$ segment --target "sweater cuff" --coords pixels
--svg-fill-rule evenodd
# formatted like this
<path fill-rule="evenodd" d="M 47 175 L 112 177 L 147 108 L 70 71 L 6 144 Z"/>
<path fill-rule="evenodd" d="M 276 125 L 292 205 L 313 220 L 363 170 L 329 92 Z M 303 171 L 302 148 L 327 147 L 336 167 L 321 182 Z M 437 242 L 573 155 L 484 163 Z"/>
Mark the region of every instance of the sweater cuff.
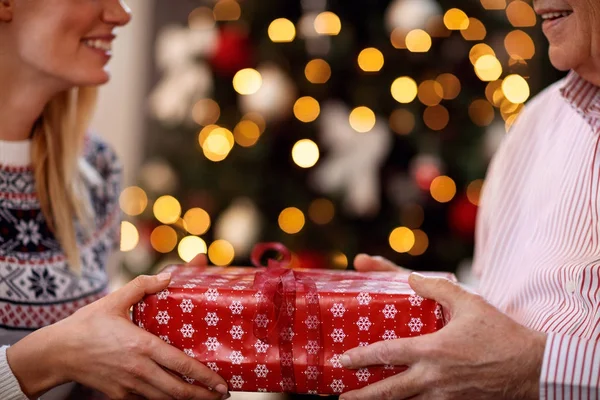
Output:
<path fill-rule="evenodd" d="M 7 361 L 6 352 L 9 346 L 2 346 L 0 349 L 0 399 L 7 400 L 30 400 L 21 390 L 21 388 Z"/>

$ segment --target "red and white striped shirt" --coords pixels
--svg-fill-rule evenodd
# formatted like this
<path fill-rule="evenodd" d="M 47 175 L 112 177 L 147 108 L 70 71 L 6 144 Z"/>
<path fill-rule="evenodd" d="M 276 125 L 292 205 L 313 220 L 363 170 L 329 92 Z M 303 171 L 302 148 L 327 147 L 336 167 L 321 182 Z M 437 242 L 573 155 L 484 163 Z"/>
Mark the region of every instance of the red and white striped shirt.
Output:
<path fill-rule="evenodd" d="M 512 128 L 491 163 L 482 198 L 477 230 L 477 246 L 475 251 L 474 270 L 480 278 L 479 292 L 491 303 L 523 325 L 548 334 L 540 382 L 540 399 L 600 399 L 600 200 L 599 193 L 600 171 L 600 89 L 571 72 L 568 77 L 548 88 L 529 103 Z"/>

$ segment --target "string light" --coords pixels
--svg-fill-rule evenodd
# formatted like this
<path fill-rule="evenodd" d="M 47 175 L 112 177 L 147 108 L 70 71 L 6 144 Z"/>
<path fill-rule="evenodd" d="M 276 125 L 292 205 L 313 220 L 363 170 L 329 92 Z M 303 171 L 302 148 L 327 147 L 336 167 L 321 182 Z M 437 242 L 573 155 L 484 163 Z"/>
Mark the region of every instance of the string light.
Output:
<path fill-rule="evenodd" d="M 481 127 L 489 126 L 493 120 L 495 115 L 494 110 L 491 104 L 486 100 L 481 99 L 477 99 L 472 102 L 469 107 L 468 112 L 471 119 L 475 124 Z"/>
<path fill-rule="evenodd" d="M 171 226 L 162 225 L 155 228 L 152 232 L 150 238 L 151 244 L 154 249 L 158 252 L 163 253 L 169 253 L 176 247 L 177 243 L 177 233 Z"/>
<path fill-rule="evenodd" d="M 506 7 L 506 0 L 481 0 L 481 3 L 484 8 L 488 10 L 504 10 Z"/>
<path fill-rule="evenodd" d="M 184 262 L 188 263 L 194 259 L 198 254 L 207 254 L 207 247 L 206 242 L 202 239 L 196 236 L 185 236 L 180 242 L 178 246 L 178 252 L 179 256 Z"/>
<path fill-rule="evenodd" d="M 164 224 L 171 224 L 176 222 L 180 218 L 181 214 L 181 208 L 180 204 L 178 200 L 171 196 L 166 195 L 158 198 L 155 202 L 153 208 L 154 215 L 157 220 Z"/>
<path fill-rule="evenodd" d="M 520 75 L 513 74 L 506 77 L 503 81 L 502 86 L 502 90 L 506 98 L 511 102 L 516 104 L 523 103 L 529 98 L 530 92 L 529 86 L 526 80 Z"/>
<path fill-rule="evenodd" d="M 358 60 L 358 64 L 361 69 L 366 72 L 376 72 L 380 71 L 384 64 L 384 57 L 382 53 L 378 49 L 371 47 L 363 50 L 359 53 Z"/>
<path fill-rule="evenodd" d="M 239 4 L 234 0 L 219 0 L 215 5 L 213 9 L 213 13 L 215 21 L 235 21 L 240 19 L 241 13 L 241 9 Z"/>
<path fill-rule="evenodd" d="M 224 240 L 216 240 L 209 246 L 208 253 L 209 260 L 216 266 L 226 266 L 230 264 L 233 260 L 235 256 L 235 252 L 232 244 Z"/>
<path fill-rule="evenodd" d="M 441 101 L 444 95 L 444 93 L 442 85 L 436 81 L 432 80 L 425 80 L 419 85 L 418 90 L 418 97 L 421 102 L 425 105 L 429 106 L 433 106 L 438 105 Z"/>
<path fill-rule="evenodd" d="M 499 61 L 495 56 L 489 55 L 483 55 L 476 60 L 475 67 L 475 71 L 478 77 L 483 81 L 493 81 L 498 79 L 502 74 L 502 67 Z"/>
<path fill-rule="evenodd" d="M 292 158 L 296 165 L 302 168 L 309 168 L 315 165 L 319 158 L 319 149 L 316 143 L 309 139 L 302 139 L 295 143 L 292 149 Z"/>
<path fill-rule="evenodd" d="M 202 99 L 197 101 L 193 107 L 192 112 L 192 117 L 195 122 L 200 125 L 204 126 L 216 123 L 220 116 L 220 108 L 218 104 L 214 100 L 210 99 Z"/>
<path fill-rule="evenodd" d="M 435 131 L 439 131 L 445 128 L 449 122 L 449 112 L 444 106 L 440 105 L 435 105 L 437 106 L 428 107 L 424 110 L 423 119 L 425 123 L 428 128 Z"/>
<path fill-rule="evenodd" d="M 233 79 L 233 86 L 236 92 L 242 95 L 250 95 L 255 93 L 261 88 L 262 84 L 262 77 L 260 73 L 256 70 L 251 68 L 246 68 L 241 70 L 236 73 Z"/>
<path fill-rule="evenodd" d="M 389 123 L 391 129 L 395 132 L 402 135 L 406 135 L 412 132 L 415 126 L 415 118 L 413 113 L 408 110 L 404 109 L 395 109 L 390 116 Z"/>
<path fill-rule="evenodd" d="M 243 147 L 250 147 L 254 145 L 258 140 L 261 134 L 260 129 L 257 124 L 250 120 L 241 120 L 236 126 L 233 131 L 234 137 L 236 143 Z"/>
<path fill-rule="evenodd" d="M 414 230 L 413 233 L 415 238 L 415 242 L 412 248 L 407 252 L 413 256 L 419 256 L 425 253 L 429 245 L 429 240 L 427 234 L 421 230 Z"/>
<path fill-rule="evenodd" d="M 409 32 L 406 36 L 406 46 L 409 51 L 414 52 L 426 52 L 430 50 L 432 43 L 430 35 L 425 31 L 421 29 L 414 29 Z"/>
<path fill-rule="evenodd" d="M 133 250 L 138 245 L 139 241 L 139 234 L 137 228 L 130 222 L 126 221 L 122 221 L 121 224 L 120 247 L 120 251 L 127 252 Z"/>
<path fill-rule="evenodd" d="M 525 32 L 521 30 L 513 30 L 507 34 L 504 41 L 504 45 L 507 52 L 511 57 L 515 58 L 519 58 L 524 60 L 528 60 L 532 58 L 535 54 L 535 46 L 533 41 L 531 37 Z"/>
<path fill-rule="evenodd" d="M 461 10 L 456 8 L 452 8 L 445 13 L 443 20 L 445 25 L 447 29 L 452 30 L 464 30 L 468 29 L 470 21 L 467 15 Z"/>
<path fill-rule="evenodd" d="M 132 186 L 123 190 L 119 198 L 119 202 L 121 210 L 126 214 L 132 216 L 136 216 L 142 214 L 145 210 L 148 203 L 148 199 L 146 194 L 142 188 L 136 186 Z"/>
<path fill-rule="evenodd" d="M 325 60 L 321 59 L 315 59 L 308 62 L 305 68 L 305 73 L 306 79 L 310 82 L 314 84 L 324 84 L 330 79 L 331 75 L 331 69 L 329 65 Z"/>
<path fill-rule="evenodd" d="M 352 128 L 356 131 L 360 133 L 365 133 L 371 131 L 375 125 L 376 119 L 374 112 L 369 108 L 365 106 L 360 106 L 353 109 L 350 114 L 349 118 L 349 122 Z"/>
<path fill-rule="evenodd" d="M 309 217 L 315 224 L 320 225 L 325 225 L 331 222 L 334 217 L 335 212 L 335 208 L 333 203 L 330 200 L 323 198 L 312 200 L 308 212 Z"/>
<path fill-rule="evenodd" d="M 301 121 L 307 123 L 316 120 L 320 113 L 320 106 L 318 101 L 312 97 L 306 96 L 298 99 L 295 103 L 293 107 L 293 111 L 296 118 Z"/>
<path fill-rule="evenodd" d="M 456 98 L 460 94 L 461 88 L 460 80 L 454 75 L 450 73 L 446 73 L 438 76 L 436 80 L 442 87 L 443 99 L 448 100 L 452 100 Z"/>
<path fill-rule="evenodd" d="M 475 18 L 469 18 L 469 24 L 467 29 L 460 31 L 464 39 L 470 41 L 477 41 L 484 40 L 486 36 L 487 32 L 485 27 L 481 21 Z"/>
<path fill-rule="evenodd" d="M 404 76 L 406 77 L 400 77 L 395 80 L 394 81 L 391 86 L 391 93 L 393 97 L 397 102 L 405 104 L 411 103 L 416 97 L 418 93 L 418 88 L 416 82 L 412 78 Z"/>
<path fill-rule="evenodd" d="M 535 12 L 531 6 L 525 2 L 521 0 L 512 0 L 508 5 L 506 9 L 506 13 L 509 21 L 513 26 L 518 27 L 530 27 L 535 26 L 537 21 Z"/>
<path fill-rule="evenodd" d="M 398 227 L 393 230 L 389 236 L 389 244 L 393 250 L 399 253 L 406 253 L 411 250 L 415 243 L 415 236 L 413 232 L 409 228 L 405 227 Z"/>
<path fill-rule="evenodd" d="M 279 225 L 280 229 L 286 233 L 291 234 L 295 234 L 301 231 L 305 224 L 305 219 L 304 215 L 300 209 L 294 207 L 290 207 L 283 210 L 280 214 L 278 220 Z"/>
<path fill-rule="evenodd" d="M 446 176 L 437 176 L 432 182 L 430 188 L 430 192 L 432 197 L 437 201 L 441 203 L 446 203 L 452 200 L 456 194 L 456 185 L 454 181 L 450 177 Z"/>
<path fill-rule="evenodd" d="M 314 21 L 314 25 L 315 31 L 319 34 L 324 35 L 328 35 L 333 36 L 338 35 L 341 30 L 341 22 L 338 16 L 332 12 L 326 11 L 318 14 Z"/>
<path fill-rule="evenodd" d="M 483 186 L 484 182 L 481 178 L 477 180 L 473 181 L 468 185 L 466 193 L 467 195 L 468 200 L 473 204 L 477 206 L 479 205 L 480 201 L 481 193 L 483 189 Z"/>
<path fill-rule="evenodd" d="M 186 229 L 190 234 L 195 235 L 202 235 L 207 232 L 211 225 L 211 220 L 209 214 L 204 210 L 200 208 L 192 208 L 187 211 L 184 216 L 183 219 L 186 225 Z"/>
<path fill-rule="evenodd" d="M 285 18 L 278 18 L 271 22 L 268 28 L 268 35 L 271 40 L 276 43 L 291 42 L 293 41 L 296 35 L 296 30 L 294 24 L 289 20 Z"/>

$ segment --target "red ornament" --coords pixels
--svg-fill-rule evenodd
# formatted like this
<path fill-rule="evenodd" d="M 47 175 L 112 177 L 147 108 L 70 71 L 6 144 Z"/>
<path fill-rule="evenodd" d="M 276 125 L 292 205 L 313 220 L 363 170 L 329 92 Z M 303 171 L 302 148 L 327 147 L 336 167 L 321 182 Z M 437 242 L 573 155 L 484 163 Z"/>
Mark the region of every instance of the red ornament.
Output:
<path fill-rule="evenodd" d="M 214 68 L 216 73 L 223 76 L 231 76 L 241 69 L 252 66 L 252 50 L 246 33 L 238 28 L 227 26 L 221 29 L 215 51 L 211 57 L 210 61 Z"/>
<path fill-rule="evenodd" d="M 474 238 L 478 208 L 478 207 L 469 201 L 466 195 L 462 195 L 454 201 L 450 206 L 449 215 L 449 223 L 451 228 L 460 235 L 471 240 Z"/>

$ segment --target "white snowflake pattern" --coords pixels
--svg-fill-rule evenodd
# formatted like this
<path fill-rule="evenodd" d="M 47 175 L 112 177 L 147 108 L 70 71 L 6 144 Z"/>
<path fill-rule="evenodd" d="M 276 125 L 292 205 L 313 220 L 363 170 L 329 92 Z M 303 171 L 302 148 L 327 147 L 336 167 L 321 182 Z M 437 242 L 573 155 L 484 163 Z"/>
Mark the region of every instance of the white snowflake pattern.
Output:
<path fill-rule="evenodd" d="M 370 328 L 372 324 L 368 317 L 359 317 L 358 321 L 356 323 L 360 331 L 368 331 Z"/>
<path fill-rule="evenodd" d="M 139 311 L 143 313 L 147 305 L 143 300 L 142 301 L 138 303 L 138 307 Z"/>
<path fill-rule="evenodd" d="M 356 298 L 357 298 L 359 305 L 369 305 L 372 299 L 369 293 L 365 292 L 361 292 Z"/>
<path fill-rule="evenodd" d="M 283 391 L 292 391 L 294 388 L 294 382 L 292 378 L 286 377 L 280 382 L 280 386 L 281 386 Z"/>
<path fill-rule="evenodd" d="M 385 366 L 384 364 L 384 369 L 387 370 L 392 370 L 396 367 L 395 366 L 390 364 L 386 364 Z"/>
<path fill-rule="evenodd" d="M 234 301 L 230 304 L 229 308 L 232 314 L 236 315 L 240 315 L 244 309 L 244 307 L 240 301 Z"/>
<path fill-rule="evenodd" d="M 243 290 L 247 288 L 245 286 L 237 285 L 232 287 L 234 288 L 233 289 L 237 291 Z"/>
<path fill-rule="evenodd" d="M 344 314 L 346 310 L 343 304 L 341 303 L 334 303 L 331 308 L 330 310 L 332 313 L 334 317 L 343 317 Z"/>
<path fill-rule="evenodd" d="M 386 304 L 383 310 L 382 311 L 386 319 L 391 319 L 395 318 L 396 314 L 397 314 L 397 310 L 394 304 Z"/>
<path fill-rule="evenodd" d="M 437 320 L 438 319 L 442 319 L 443 313 L 442 314 L 442 309 L 441 305 L 438 304 L 435 309 L 434 314 Z"/>
<path fill-rule="evenodd" d="M 183 287 L 187 289 L 192 289 L 196 287 L 196 284 L 192 283 L 186 283 L 188 284 L 184 284 Z"/>
<path fill-rule="evenodd" d="M 359 347 L 365 347 L 369 346 L 369 343 L 367 342 L 359 342 Z"/>
<path fill-rule="evenodd" d="M 257 392 L 267 392 L 267 389 L 265 388 L 259 388 L 258 387 Z"/>
<path fill-rule="evenodd" d="M 229 280 L 228 279 L 220 278 L 215 280 L 216 283 L 223 284 L 229 282 Z"/>
<path fill-rule="evenodd" d="M 168 324 L 168 323 L 171 318 L 168 313 L 167 311 L 158 311 L 157 316 L 156 314 L 155 318 L 159 324 L 160 325 L 164 325 Z"/>
<path fill-rule="evenodd" d="M 258 314 L 255 319 L 254 321 L 257 327 L 261 328 L 265 328 L 269 325 L 268 324 L 270 321 L 265 314 Z"/>
<path fill-rule="evenodd" d="M 168 336 L 166 335 L 160 335 L 159 337 L 168 344 L 171 344 L 171 342 Z"/>
<path fill-rule="evenodd" d="M 332 290 L 336 293 L 347 293 L 347 288 L 343 287 L 339 287 Z"/>
<path fill-rule="evenodd" d="M 397 336 L 394 330 L 385 330 L 384 334 L 382 335 L 382 339 L 385 340 L 392 340 L 397 339 Z"/>
<path fill-rule="evenodd" d="M 25 245 L 29 244 L 30 242 L 35 245 L 38 245 L 42 238 L 42 236 L 39 232 L 39 227 L 35 220 L 30 220 L 27 222 L 21 219 L 15 227 L 18 232 L 17 239 Z"/>
<path fill-rule="evenodd" d="M 270 372 L 265 364 L 259 364 L 255 367 L 254 371 L 257 377 L 260 378 L 266 378 L 268 373 Z"/>
<path fill-rule="evenodd" d="M 415 307 L 417 306 L 421 306 L 422 303 L 424 299 L 420 296 L 413 293 L 409 298 L 409 303 L 410 301 L 411 306 Z"/>
<path fill-rule="evenodd" d="M 312 292 L 307 292 L 305 295 L 306 302 L 309 304 L 317 304 L 319 300 L 319 296 L 318 293 L 314 292 L 310 291 Z"/>
<path fill-rule="evenodd" d="M 212 312 L 208 312 L 204 319 L 208 326 L 217 326 L 218 323 L 220 319 L 217 314 L 217 313 Z"/>
<path fill-rule="evenodd" d="M 305 348 L 307 352 L 307 353 L 312 355 L 317 354 L 320 349 L 320 347 L 317 341 L 309 340 L 306 345 Z"/>
<path fill-rule="evenodd" d="M 330 385 L 330 386 L 334 393 L 340 393 L 344 391 L 345 386 L 342 380 L 340 379 L 334 379 Z"/>
<path fill-rule="evenodd" d="M 256 299 L 258 303 L 267 301 L 266 297 L 265 297 L 261 291 L 257 291 L 254 296 Z"/>
<path fill-rule="evenodd" d="M 170 293 L 168 289 L 164 289 L 156 294 L 158 300 L 165 300 L 169 297 L 168 296 Z"/>
<path fill-rule="evenodd" d="M 244 333 L 245 333 L 240 325 L 234 325 L 229 332 L 231 334 L 232 338 L 237 340 L 241 340 Z"/>
<path fill-rule="evenodd" d="M 180 302 L 180 307 L 183 313 L 191 313 L 194 307 L 194 306 L 191 299 L 183 299 L 181 303 Z"/>
<path fill-rule="evenodd" d="M 292 353 L 289 353 L 285 352 L 287 353 L 282 353 L 280 357 L 280 361 L 281 365 L 286 366 L 292 366 L 293 364 L 293 357 Z"/>
<path fill-rule="evenodd" d="M 420 332 L 423 326 L 423 324 L 420 318 L 411 318 L 410 322 L 408 323 L 409 329 L 410 327 L 411 332 Z"/>
<path fill-rule="evenodd" d="M 287 327 L 280 332 L 280 336 L 283 341 L 292 341 L 293 338 L 295 334 L 292 328 L 291 327 Z"/>
<path fill-rule="evenodd" d="M 205 297 L 207 301 L 211 301 L 212 302 L 216 301 L 219 296 L 219 293 L 217 289 L 215 288 L 209 288 L 204 294 Z"/>
<path fill-rule="evenodd" d="M 371 375 L 367 368 L 362 368 L 358 370 L 357 370 L 355 374 L 359 382 L 367 382 L 369 379 Z"/>
<path fill-rule="evenodd" d="M 307 317 L 307 319 L 303 322 L 306 324 L 307 328 L 311 330 L 316 329 L 318 328 L 319 322 L 318 318 L 314 315 L 311 315 Z"/>
<path fill-rule="evenodd" d="M 220 370 L 215 362 L 207 362 L 206 365 L 209 368 L 214 372 L 218 372 Z"/>
<path fill-rule="evenodd" d="M 342 365 L 340 361 L 341 355 L 339 354 L 334 354 L 330 360 L 329 360 L 333 367 L 336 368 L 342 368 Z"/>
<path fill-rule="evenodd" d="M 260 340 L 256 340 L 258 341 L 254 344 L 255 350 L 256 348 L 257 353 L 266 353 L 270 345 Z"/>
<path fill-rule="evenodd" d="M 293 303 L 287 303 L 286 308 L 286 309 L 288 316 L 292 316 L 294 314 L 295 308 L 292 304 Z"/>
<path fill-rule="evenodd" d="M 183 376 L 183 378 L 186 382 L 190 384 L 194 384 L 195 380 L 196 379 L 190 378 L 192 377 Z"/>
<path fill-rule="evenodd" d="M 191 338 L 195 332 L 195 330 L 192 326 L 191 324 L 184 324 L 180 330 L 184 338 Z"/>
<path fill-rule="evenodd" d="M 206 342 L 204 342 L 204 344 L 207 348 L 208 351 L 216 351 L 221 344 L 219 343 L 217 338 L 215 337 L 208 337 Z"/>
<path fill-rule="evenodd" d="M 319 372 L 317 367 L 313 366 L 308 366 L 304 373 L 309 380 L 315 380 L 318 378 Z"/>
<path fill-rule="evenodd" d="M 232 364 L 236 365 L 240 365 L 243 362 L 244 358 L 244 357 L 240 351 L 232 351 L 228 358 L 231 360 Z"/>
<path fill-rule="evenodd" d="M 346 336 L 343 330 L 344 329 L 334 329 L 332 333 L 330 335 L 335 343 L 342 343 L 344 340 Z"/>
<path fill-rule="evenodd" d="M 245 382 L 242 377 L 243 376 L 237 375 L 233 375 L 230 381 L 230 382 L 233 389 L 242 389 L 243 386 Z"/>
<path fill-rule="evenodd" d="M 194 349 L 188 348 L 186 349 L 184 349 L 184 353 L 190 357 L 195 358 L 195 354 L 193 350 Z"/>

